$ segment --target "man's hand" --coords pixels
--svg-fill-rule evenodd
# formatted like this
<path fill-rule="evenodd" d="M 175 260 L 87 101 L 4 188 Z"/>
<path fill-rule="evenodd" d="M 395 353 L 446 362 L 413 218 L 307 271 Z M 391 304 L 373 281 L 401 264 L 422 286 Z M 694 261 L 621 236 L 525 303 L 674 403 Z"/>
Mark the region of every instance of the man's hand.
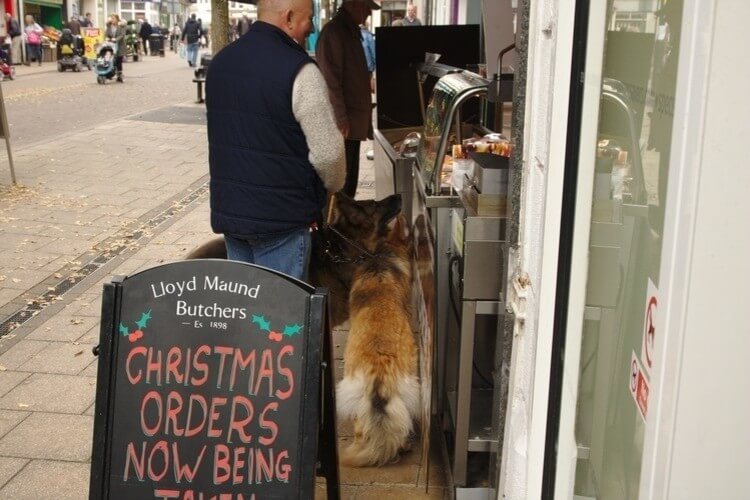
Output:
<path fill-rule="evenodd" d="M 350 129 L 348 123 L 344 123 L 339 126 L 339 130 L 340 130 L 342 134 L 345 139 L 348 137 Z"/>

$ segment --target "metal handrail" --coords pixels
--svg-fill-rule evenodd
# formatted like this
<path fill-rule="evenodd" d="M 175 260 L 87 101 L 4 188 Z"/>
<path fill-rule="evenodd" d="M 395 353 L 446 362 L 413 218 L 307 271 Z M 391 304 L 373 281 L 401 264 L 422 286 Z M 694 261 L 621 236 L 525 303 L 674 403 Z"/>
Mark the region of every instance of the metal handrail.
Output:
<path fill-rule="evenodd" d="M 444 131 L 441 137 L 437 152 L 435 159 L 435 163 L 433 172 L 432 187 L 434 193 L 436 185 L 438 193 L 440 190 L 440 177 L 442 173 L 443 166 L 443 162 L 447 149 L 447 145 L 450 132 L 450 124 L 460 106 L 467 100 L 473 97 L 479 97 L 483 95 L 487 96 L 487 87 L 475 88 L 466 89 L 463 94 L 459 94 L 454 100 L 445 118 L 445 120 L 440 129 Z"/>
<path fill-rule="evenodd" d="M 441 63 L 433 62 L 435 63 L 423 62 L 416 65 L 416 69 L 418 73 L 435 77 L 440 78 L 449 74 L 460 73 L 464 71 L 463 69 Z"/>
<path fill-rule="evenodd" d="M 633 166 L 633 175 L 635 187 L 631 193 L 633 201 L 637 203 L 646 203 L 645 188 L 645 176 L 642 165 L 641 157 L 640 144 L 637 132 L 634 114 L 628 103 L 624 100 L 622 96 L 604 89 L 600 97 L 609 101 L 622 108 L 628 118 L 628 126 L 630 134 Z"/>

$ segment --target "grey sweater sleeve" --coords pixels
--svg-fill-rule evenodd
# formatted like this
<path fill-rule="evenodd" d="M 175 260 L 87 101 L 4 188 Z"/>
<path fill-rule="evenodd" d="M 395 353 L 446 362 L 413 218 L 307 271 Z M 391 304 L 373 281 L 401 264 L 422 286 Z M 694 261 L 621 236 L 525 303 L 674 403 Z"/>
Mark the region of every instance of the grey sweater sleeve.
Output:
<path fill-rule="evenodd" d="M 294 82 L 292 92 L 292 107 L 295 118 L 299 122 L 306 139 L 309 150 L 309 160 L 329 192 L 336 192 L 343 187 L 346 175 L 344 140 L 336 125 L 324 78 L 316 65 L 311 63 L 302 67 Z"/>

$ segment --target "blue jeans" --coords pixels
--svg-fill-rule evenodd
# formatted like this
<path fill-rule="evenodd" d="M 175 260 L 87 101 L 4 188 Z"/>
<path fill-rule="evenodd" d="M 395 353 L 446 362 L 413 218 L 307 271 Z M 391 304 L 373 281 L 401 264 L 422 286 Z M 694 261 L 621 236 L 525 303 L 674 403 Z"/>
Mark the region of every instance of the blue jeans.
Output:
<path fill-rule="evenodd" d="M 196 43 L 188 43 L 187 46 L 186 53 L 188 62 L 193 66 L 196 66 L 198 53 L 199 43 L 195 42 Z"/>
<path fill-rule="evenodd" d="M 264 235 L 240 237 L 225 235 L 225 242 L 227 250 L 228 259 L 252 263 L 278 271 L 303 281 L 307 280 L 307 272 L 309 264 L 311 251 L 311 235 L 308 227 L 279 235 Z"/>
<path fill-rule="evenodd" d="M 36 45 L 26 43 L 26 51 L 27 61 L 31 61 L 32 59 L 36 60 L 40 65 L 42 61 L 42 44 L 36 44 Z"/>

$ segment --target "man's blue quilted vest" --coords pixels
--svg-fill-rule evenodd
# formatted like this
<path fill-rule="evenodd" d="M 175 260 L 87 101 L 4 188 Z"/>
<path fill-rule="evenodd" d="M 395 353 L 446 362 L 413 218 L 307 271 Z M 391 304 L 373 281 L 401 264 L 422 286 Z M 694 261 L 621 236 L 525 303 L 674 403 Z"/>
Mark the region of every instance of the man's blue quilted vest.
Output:
<path fill-rule="evenodd" d="M 302 65 L 313 62 L 306 51 L 275 26 L 255 21 L 246 35 L 221 50 L 211 61 L 206 80 L 206 96 L 209 148 L 211 221 L 214 232 L 243 236 L 281 233 L 304 227 L 319 218 L 326 199 L 326 191 L 308 158 L 309 151 L 304 134 L 292 111 L 292 85 Z"/>

